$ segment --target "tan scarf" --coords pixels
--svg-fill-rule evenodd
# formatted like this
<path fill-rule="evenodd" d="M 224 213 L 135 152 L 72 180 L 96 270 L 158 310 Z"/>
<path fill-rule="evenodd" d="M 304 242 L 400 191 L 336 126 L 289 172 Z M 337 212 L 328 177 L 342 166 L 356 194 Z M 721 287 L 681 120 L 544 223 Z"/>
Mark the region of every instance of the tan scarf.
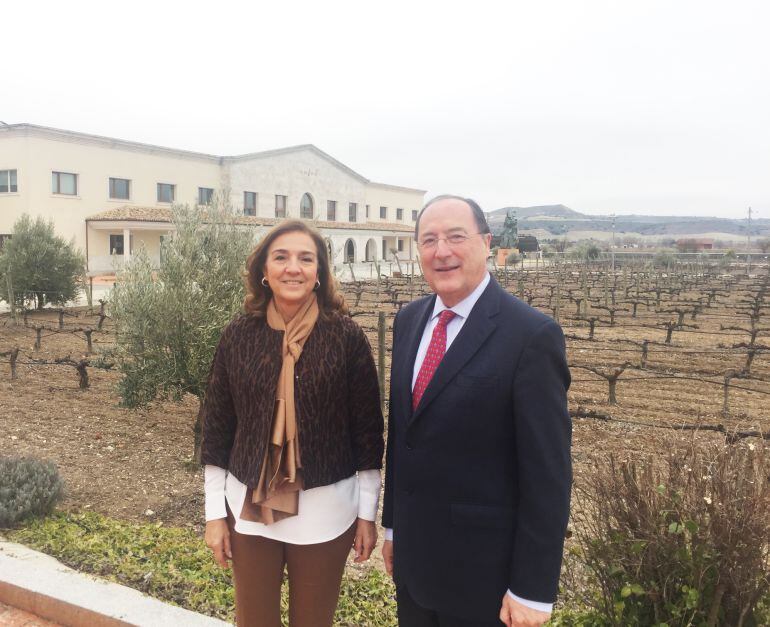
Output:
<path fill-rule="evenodd" d="M 297 514 L 298 510 L 299 491 L 302 487 L 300 454 L 296 420 L 294 387 L 295 375 L 295 365 L 301 354 L 305 341 L 312 331 L 319 314 L 316 294 L 312 295 L 287 325 L 277 309 L 272 298 L 267 307 L 267 323 L 274 330 L 284 331 L 282 347 L 282 366 L 278 381 L 273 422 L 270 439 L 257 486 L 247 494 L 241 515 L 243 519 L 269 524 Z"/>

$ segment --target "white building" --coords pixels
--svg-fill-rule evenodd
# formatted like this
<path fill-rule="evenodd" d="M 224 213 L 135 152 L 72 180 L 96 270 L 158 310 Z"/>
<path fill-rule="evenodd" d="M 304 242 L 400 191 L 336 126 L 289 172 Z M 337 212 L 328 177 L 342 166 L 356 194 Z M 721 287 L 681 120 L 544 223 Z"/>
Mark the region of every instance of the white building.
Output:
<path fill-rule="evenodd" d="M 160 239 L 174 230 L 170 219 L 172 203 L 208 204 L 215 193 L 224 194 L 239 215 L 238 222 L 254 228 L 258 235 L 285 217 L 311 219 L 329 241 L 333 264 L 339 268 L 352 261 L 357 275 L 368 277 L 370 261 L 394 262 L 394 250 L 400 263 L 417 257 L 413 234 L 417 213 L 423 203 L 426 191 L 372 182 L 310 144 L 238 156 L 217 156 L 26 124 L 0 125 L 0 242 L 11 233 L 14 222 L 24 213 L 53 220 L 57 233 L 74 241 L 86 254 L 90 275 L 108 274 L 142 244 L 156 263 L 160 262 Z"/>

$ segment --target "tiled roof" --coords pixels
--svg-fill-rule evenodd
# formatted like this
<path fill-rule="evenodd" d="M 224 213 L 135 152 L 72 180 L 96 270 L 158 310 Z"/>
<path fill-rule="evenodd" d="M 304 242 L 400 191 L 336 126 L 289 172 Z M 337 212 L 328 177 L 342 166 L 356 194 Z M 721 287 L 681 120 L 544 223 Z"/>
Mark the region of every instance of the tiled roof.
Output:
<path fill-rule="evenodd" d="M 425 194 L 427 190 L 373 182 L 312 144 L 305 144 L 232 156 L 222 156 L 179 149 L 85 133 L 25 123 L 16 124 L 0 124 L 0 133 L 33 135 L 80 143 L 86 143 L 154 154 L 166 154 L 182 158 L 207 161 L 221 165 L 226 162 L 246 161 L 302 151 L 310 151 L 358 179 L 363 183 L 395 190 Z"/>
<path fill-rule="evenodd" d="M 172 212 L 171 208 L 158 207 L 122 206 L 97 213 L 87 217 L 86 221 L 164 222 L 168 223 L 172 222 Z M 322 229 L 336 229 L 382 231 L 396 231 L 406 233 L 413 233 L 414 228 L 409 225 L 385 222 L 349 222 L 307 221 L 317 228 Z M 282 221 L 282 219 L 255 216 L 237 215 L 235 219 L 235 224 L 251 226 L 272 226 Z"/>

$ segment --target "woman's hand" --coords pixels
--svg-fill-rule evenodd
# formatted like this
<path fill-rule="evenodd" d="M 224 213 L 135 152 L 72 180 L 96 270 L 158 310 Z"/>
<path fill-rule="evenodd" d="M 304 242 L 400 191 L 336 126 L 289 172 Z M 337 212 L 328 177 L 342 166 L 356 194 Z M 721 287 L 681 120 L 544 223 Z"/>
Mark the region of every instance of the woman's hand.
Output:
<path fill-rule="evenodd" d="M 393 570 L 394 554 L 393 541 L 385 539 L 381 550 L 385 568 L 388 575 L 393 577 Z"/>
<path fill-rule="evenodd" d="M 222 518 L 209 521 L 206 522 L 205 535 L 205 541 L 207 546 L 212 550 L 215 561 L 223 568 L 228 568 L 228 559 L 232 559 L 232 554 L 230 540 L 230 534 L 226 519 Z"/>
<path fill-rule="evenodd" d="M 359 563 L 368 560 L 377 542 L 377 530 L 374 522 L 358 518 L 357 521 L 355 538 L 353 547 L 354 547 L 356 555 L 354 562 Z"/>

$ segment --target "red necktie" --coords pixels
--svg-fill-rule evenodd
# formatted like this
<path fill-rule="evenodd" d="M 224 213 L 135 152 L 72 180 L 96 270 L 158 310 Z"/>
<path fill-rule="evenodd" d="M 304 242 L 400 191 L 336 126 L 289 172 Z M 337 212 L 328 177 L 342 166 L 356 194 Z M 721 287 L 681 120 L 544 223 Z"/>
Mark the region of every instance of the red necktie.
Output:
<path fill-rule="evenodd" d="M 424 359 L 420 368 L 413 390 L 413 410 L 416 409 L 424 392 L 433 376 L 446 351 L 447 325 L 456 314 L 450 310 L 443 310 L 439 316 L 439 319 L 433 331 L 431 340 Z"/>

